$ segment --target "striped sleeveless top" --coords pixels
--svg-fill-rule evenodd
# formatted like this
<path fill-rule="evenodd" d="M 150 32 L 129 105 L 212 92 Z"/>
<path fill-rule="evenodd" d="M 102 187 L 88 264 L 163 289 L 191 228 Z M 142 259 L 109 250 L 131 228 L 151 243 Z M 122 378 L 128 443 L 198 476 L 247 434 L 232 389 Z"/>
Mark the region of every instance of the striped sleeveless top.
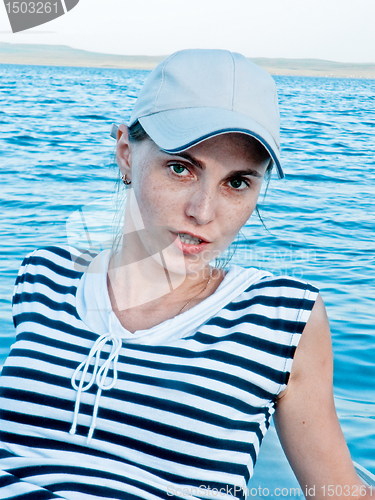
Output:
<path fill-rule="evenodd" d="M 17 336 L 0 376 L 0 499 L 34 500 L 57 499 L 80 500 L 108 499 L 141 500 L 218 498 L 223 499 L 244 498 L 260 447 L 274 411 L 277 396 L 287 385 L 294 353 L 319 291 L 305 282 L 288 276 L 278 277 L 254 268 L 231 267 L 217 290 L 209 297 L 190 309 L 152 328 L 131 333 L 123 328 L 111 310 L 106 283 L 109 250 L 95 255 L 83 255 L 69 247 L 48 247 L 34 252 L 25 259 L 19 271 L 13 298 L 13 312 Z"/>

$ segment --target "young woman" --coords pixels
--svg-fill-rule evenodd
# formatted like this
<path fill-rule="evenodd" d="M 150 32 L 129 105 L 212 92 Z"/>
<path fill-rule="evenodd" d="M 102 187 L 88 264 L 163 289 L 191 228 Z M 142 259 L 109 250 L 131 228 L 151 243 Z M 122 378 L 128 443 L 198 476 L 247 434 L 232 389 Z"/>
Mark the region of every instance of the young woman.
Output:
<path fill-rule="evenodd" d="M 262 183 L 274 168 L 283 177 L 279 156 L 279 121 L 275 84 L 270 76 L 241 55 L 219 50 L 185 50 L 172 55 L 151 73 L 136 103 L 128 127 L 122 124 L 117 130 L 117 162 L 127 192 L 121 241 L 115 246 L 96 255 L 69 247 L 51 247 L 35 251 L 23 261 L 16 284 L 13 302 L 17 339 L 2 371 L 0 395 L 1 479 L 0 498 L 19 499 L 145 499 L 244 498 L 259 450 L 274 411 L 279 437 L 302 488 L 308 498 L 370 498 L 371 494 L 356 474 L 335 413 L 332 391 L 332 360 L 328 322 L 317 288 L 291 277 L 276 277 L 265 271 L 238 267 L 216 268 L 212 263 L 230 244 L 255 209 Z"/>

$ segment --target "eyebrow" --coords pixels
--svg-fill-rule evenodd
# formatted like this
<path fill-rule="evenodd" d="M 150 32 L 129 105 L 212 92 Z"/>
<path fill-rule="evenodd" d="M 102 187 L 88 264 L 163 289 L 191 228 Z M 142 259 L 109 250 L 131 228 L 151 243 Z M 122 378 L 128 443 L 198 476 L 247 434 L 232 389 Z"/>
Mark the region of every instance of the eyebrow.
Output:
<path fill-rule="evenodd" d="M 248 169 L 246 170 L 239 170 L 231 171 L 228 175 L 228 177 L 239 176 L 244 176 L 249 175 L 255 177 L 261 178 L 262 176 L 257 170 L 253 169 Z"/>
<path fill-rule="evenodd" d="M 162 152 L 171 156 L 175 156 L 180 157 L 188 161 L 197 167 L 203 170 L 205 168 L 204 164 L 189 154 L 185 152 L 175 153 L 169 153 L 165 151 L 161 150 Z"/>
<path fill-rule="evenodd" d="M 204 164 L 192 156 L 187 153 L 183 152 L 179 153 L 167 153 L 167 151 L 159 150 L 163 153 L 172 156 L 179 156 L 183 158 L 202 170 L 204 169 Z M 254 177 L 263 177 L 255 168 L 250 168 L 245 170 L 233 170 L 227 174 L 227 178 L 244 175 L 250 175 Z"/>
<path fill-rule="evenodd" d="M 160 151 L 171 156 L 176 156 L 185 159 L 194 165 L 198 168 L 203 170 L 205 168 L 204 164 L 189 154 L 185 152 L 175 153 L 169 153 L 162 150 Z M 244 176 L 248 175 L 259 178 L 263 176 L 255 169 L 250 169 L 240 170 L 234 170 L 228 173 L 227 178 L 235 176 Z"/>

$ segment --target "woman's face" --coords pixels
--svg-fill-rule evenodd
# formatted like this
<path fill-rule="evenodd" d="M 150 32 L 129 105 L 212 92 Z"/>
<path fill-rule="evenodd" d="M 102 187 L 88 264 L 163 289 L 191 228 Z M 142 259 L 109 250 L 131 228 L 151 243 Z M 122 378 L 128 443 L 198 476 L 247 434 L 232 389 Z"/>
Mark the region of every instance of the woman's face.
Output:
<path fill-rule="evenodd" d="M 228 247 L 254 210 L 269 160 L 260 160 L 246 135 L 232 133 L 214 137 L 192 147 L 181 153 L 171 155 L 161 151 L 155 143 L 148 139 L 138 142 L 128 142 L 126 129 L 118 141 L 117 158 L 122 172 L 131 180 L 131 184 L 145 231 L 141 231 L 138 244 L 144 248 L 132 249 L 142 255 L 153 255 L 161 249 L 168 253 L 168 267 L 172 266 L 172 271 L 183 272 L 173 268 L 174 264 L 181 263 L 181 255 L 186 268 L 184 272 L 190 273 L 199 271 Z M 137 220 L 132 209 L 133 229 L 141 229 Z M 177 255 L 174 261 L 173 251 Z"/>

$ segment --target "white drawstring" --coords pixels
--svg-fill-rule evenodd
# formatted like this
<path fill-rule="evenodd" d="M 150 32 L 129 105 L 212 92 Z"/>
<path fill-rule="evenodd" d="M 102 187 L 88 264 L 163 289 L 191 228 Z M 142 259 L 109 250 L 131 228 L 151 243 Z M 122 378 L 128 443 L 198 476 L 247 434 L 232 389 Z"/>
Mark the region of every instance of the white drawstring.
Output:
<path fill-rule="evenodd" d="M 90 389 L 92 385 L 96 382 L 98 388 L 95 399 L 90 428 L 87 437 L 87 441 L 90 441 L 96 426 L 96 421 L 101 395 L 103 390 L 108 390 L 114 387 L 117 381 L 117 365 L 119 353 L 122 346 L 122 339 L 111 334 L 107 333 L 102 335 L 96 340 L 87 357 L 76 369 L 72 377 L 71 382 L 73 387 L 77 392 L 76 400 L 75 404 L 73 422 L 70 430 L 70 434 L 75 434 L 76 430 L 82 393 Z M 102 352 L 107 342 L 112 342 L 111 350 L 107 358 L 99 368 L 99 365 Z M 89 380 L 85 383 L 86 377 L 91 364 L 95 357 L 95 363 Z M 108 372 L 112 365 L 113 375 L 112 381 L 106 384 Z"/>

